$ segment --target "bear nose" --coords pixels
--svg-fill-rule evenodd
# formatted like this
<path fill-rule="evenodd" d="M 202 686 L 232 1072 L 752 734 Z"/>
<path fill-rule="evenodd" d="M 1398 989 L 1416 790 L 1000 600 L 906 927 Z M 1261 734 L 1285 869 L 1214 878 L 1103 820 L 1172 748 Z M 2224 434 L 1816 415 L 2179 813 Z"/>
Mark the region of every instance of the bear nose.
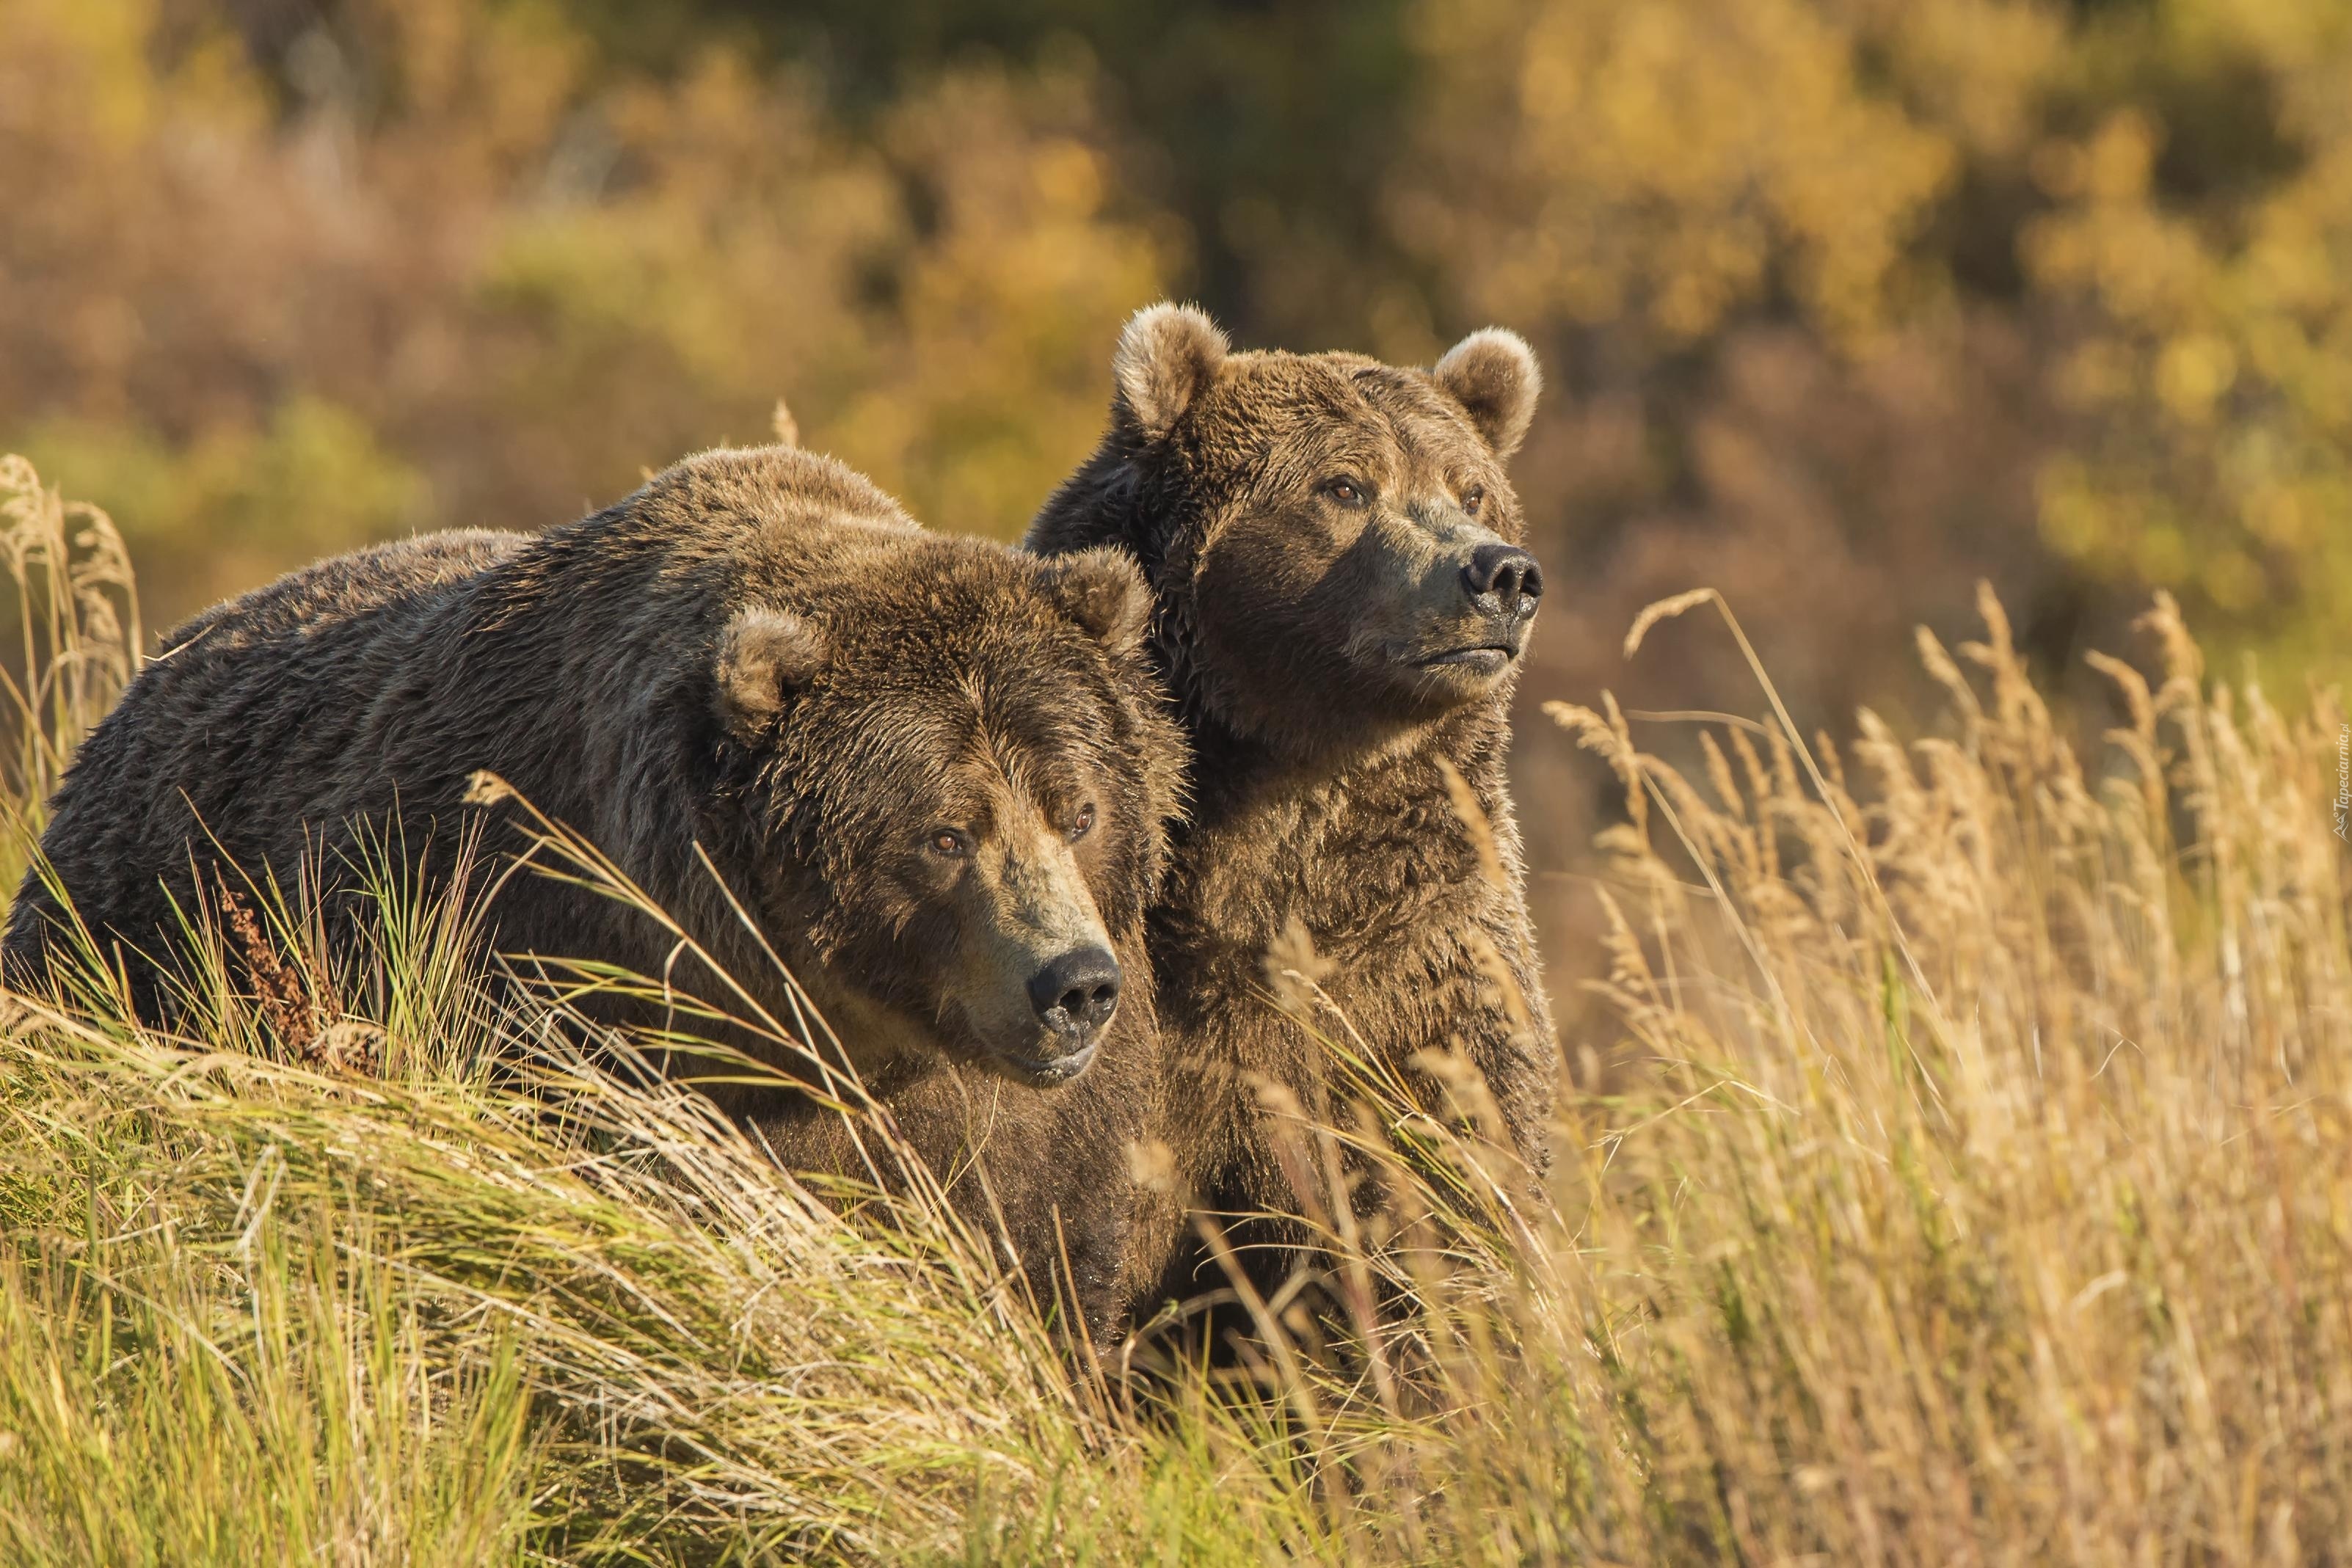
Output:
<path fill-rule="evenodd" d="M 1028 983 L 1028 994 L 1040 1021 L 1056 1034 L 1085 1040 L 1107 1024 L 1116 1009 L 1120 991 L 1121 973 L 1112 954 L 1101 947 L 1092 946 L 1067 952 L 1046 964 Z"/>
<path fill-rule="evenodd" d="M 1540 570 L 1534 558 L 1522 549 L 1497 541 L 1478 546 L 1463 570 L 1466 586 L 1474 599 L 1494 593 L 1507 612 L 1522 616 L 1532 615 L 1543 590 Z"/>

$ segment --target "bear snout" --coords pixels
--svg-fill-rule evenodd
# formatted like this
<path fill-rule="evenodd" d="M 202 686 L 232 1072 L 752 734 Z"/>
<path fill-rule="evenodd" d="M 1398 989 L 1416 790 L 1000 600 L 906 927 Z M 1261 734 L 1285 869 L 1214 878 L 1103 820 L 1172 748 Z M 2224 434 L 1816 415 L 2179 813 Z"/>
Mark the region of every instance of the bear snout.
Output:
<path fill-rule="evenodd" d="M 1044 966 L 1028 982 L 1027 990 L 1034 1010 L 1051 1035 L 1075 1048 L 1087 1043 L 1106 1026 L 1117 1009 L 1122 981 L 1119 967 L 1110 951 L 1097 945 L 1090 945 L 1063 954 Z"/>
<path fill-rule="evenodd" d="M 1492 596 L 1502 612 L 1523 619 L 1532 618 L 1544 588 L 1540 570 L 1531 554 L 1517 547 L 1494 540 L 1476 547 L 1461 571 L 1465 587 L 1475 603 Z"/>

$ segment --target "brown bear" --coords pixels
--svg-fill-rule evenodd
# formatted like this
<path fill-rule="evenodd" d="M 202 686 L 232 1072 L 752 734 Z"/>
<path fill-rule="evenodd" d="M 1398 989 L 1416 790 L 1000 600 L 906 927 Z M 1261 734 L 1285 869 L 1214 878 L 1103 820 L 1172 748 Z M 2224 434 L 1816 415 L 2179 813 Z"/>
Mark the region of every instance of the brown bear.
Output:
<path fill-rule="evenodd" d="M 1237 352 L 1199 310 L 1162 303 L 1131 319 L 1117 348 L 1110 426 L 1094 455 L 1048 498 L 1031 528 L 1028 547 L 1049 557 L 1115 546 L 1137 558 L 1157 596 L 1150 644 L 1193 747 L 1192 810 L 1176 831 L 1169 885 L 1149 917 L 1166 1061 L 1177 1179 L 1206 1210 L 1228 1217 L 1299 1211 L 1281 1167 L 1261 1083 L 1271 1079 L 1312 1111 L 1336 1114 L 1341 1072 L 1269 988 L 1269 952 L 1312 969 L 1368 1048 L 1409 1082 L 1417 1053 L 1459 1048 L 1486 1077 L 1510 1141 L 1533 1168 L 1542 1168 L 1558 1063 L 1523 890 L 1523 857 L 1506 779 L 1508 702 L 1543 585 L 1504 465 L 1525 435 L 1540 383 L 1533 354 L 1517 336 L 1493 329 L 1471 335 L 1425 371 L 1343 353 Z M 1192 1252 L 1173 1260 L 1162 1288 L 1181 1297 L 1218 1281 Z M 1291 1248 L 1244 1248 L 1269 1274 L 1296 1265 Z M 1303 1228 L 1276 1223 L 1235 1240 L 1299 1242 Z M 1476 829 L 1455 805 L 1447 768 L 1475 800 Z"/>
<path fill-rule="evenodd" d="M 1129 1211 L 1127 1144 L 1155 1105 L 1154 1029 L 1141 916 L 1164 864 L 1164 820 L 1174 812 L 1181 747 L 1140 646 L 1150 595 L 1132 562 L 1109 550 L 1048 563 L 989 543 L 928 534 L 869 482 L 833 461 L 786 447 L 711 452 L 677 465 L 613 508 L 534 537 L 475 531 L 427 537 L 326 561 L 201 616 L 175 633 L 83 746 L 56 798 L 41 852 L 82 925 L 122 967 L 142 1014 L 172 1013 L 171 952 L 180 919 L 245 879 L 314 890 L 333 945 L 352 931 L 369 847 L 394 841 L 433 879 L 449 877 L 469 836 L 495 853 L 522 849 L 514 807 L 468 800 L 476 770 L 497 773 L 532 807 L 589 839 L 682 925 L 774 1020 L 796 1017 L 778 956 L 840 1035 L 848 1060 L 935 1170 L 961 1173 L 972 1205 L 1001 1207 L 1014 1251 L 1042 1277 L 1067 1259 L 1091 1328 L 1111 1328 Z M 678 964 L 671 938 L 645 913 L 563 880 L 522 870 L 493 877 L 483 940 L 505 956 L 616 965 L 724 1005 L 716 977 Z M 792 1092 L 712 1089 L 765 1124 L 787 1162 L 856 1172 L 835 1119 Z M 27 877 L 5 939 L 14 977 L 37 977 L 68 928 L 47 879 Z M 789 1073 L 809 1065 L 789 1049 L 743 1037 Z"/>

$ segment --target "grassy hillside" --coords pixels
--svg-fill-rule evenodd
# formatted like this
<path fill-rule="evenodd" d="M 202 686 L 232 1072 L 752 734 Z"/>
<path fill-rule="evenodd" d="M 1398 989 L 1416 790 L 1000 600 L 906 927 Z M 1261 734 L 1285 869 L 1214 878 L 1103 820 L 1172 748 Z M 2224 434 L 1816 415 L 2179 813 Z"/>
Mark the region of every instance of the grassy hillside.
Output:
<path fill-rule="evenodd" d="M 1528 1204 L 1496 1153 L 1367 1089 L 1371 1117 L 1297 1135 L 1309 1209 L 1340 1216 L 1314 1176 L 1341 1136 L 1382 1150 L 1383 1218 L 1334 1237 L 1340 1322 L 1252 1301 L 1261 1334 L 1238 1374 L 1124 1380 L 1119 1346 L 1063 1351 L 975 1233 L 920 1197 L 828 1207 L 691 1096 L 572 1055 L 543 1010 L 498 1009 L 448 961 L 463 912 L 387 900 L 386 936 L 366 973 L 310 967 L 286 931 L 256 931 L 297 977 L 268 999 L 213 987 L 197 1038 L 160 1039 L 105 1001 L 9 1000 L 0 1059 L 0 1559 L 12 1563 L 930 1562 L 2252 1562 L 2330 1560 L 2352 1534 L 2352 960 L 2336 695 L 2213 683 L 2168 601 L 2146 620 L 2151 671 L 2107 661 L 2119 721 L 2095 741 L 2067 734 L 2034 694 L 1989 597 L 1980 643 L 1916 650 L 1949 700 L 1931 735 L 1900 737 L 1865 713 L 1848 747 L 1791 734 L 1768 685 L 1704 697 L 1761 716 L 1706 721 L 1701 777 L 1669 771 L 1612 701 L 1549 709 L 1623 784 L 1628 820 L 1609 835 L 1607 1027 L 1572 1040 L 1549 1204 Z M 20 465 L 0 474 L 26 631 L 9 809 L 29 832 L 60 758 L 120 684 L 139 637 L 110 524 L 66 511 Z M 1633 639 L 1740 637 L 1722 601 L 1700 594 L 1653 608 Z M 1305 1023 L 1350 1049 L 1299 957 L 1273 981 Z M 1385 1287 L 1404 1303 L 1391 1322 L 1363 1308 Z"/>

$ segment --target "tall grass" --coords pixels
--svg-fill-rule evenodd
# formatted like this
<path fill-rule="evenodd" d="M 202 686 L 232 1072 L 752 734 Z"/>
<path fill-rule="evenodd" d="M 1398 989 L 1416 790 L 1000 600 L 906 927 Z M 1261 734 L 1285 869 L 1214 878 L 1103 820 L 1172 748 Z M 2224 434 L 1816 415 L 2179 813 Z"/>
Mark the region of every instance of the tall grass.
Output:
<path fill-rule="evenodd" d="M 2086 746 L 2042 706 L 1988 599 L 1981 643 L 1918 652 L 1948 699 L 1935 732 L 1907 743 L 1866 714 L 1850 747 L 1799 736 L 1761 685 L 1759 718 L 1708 727 L 1688 775 L 1656 758 L 1613 704 L 1552 709 L 1624 783 L 1628 820 L 1608 836 L 1609 1029 L 1576 1040 L 1546 1201 L 1477 1136 L 1478 1085 L 1462 1081 L 1459 1121 L 1414 1114 L 1321 998 L 1305 949 L 1275 979 L 1282 1002 L 1363 1072 L 1367 1110 L 1291 1140 L 1302 1204 L 1328 1225 L 1329 1306 L 1249 1298 L 1258 1329 L 1232 1368 L 1122 1379 L 1117 1346 L 1074 1357 L 970 1227 L 921 1190 L 822 1202 L 748 1134 L 618 1053 L 585 1059 L 543 1006 L 494 1005 L 449 970 L 463 916 L 407 904 L 388 881 L 382 961 L 311 996 L 326 1020 L 376 1030 L 362 1061 L 290 1051 L 265 1006 L 223 980 L 204 1039 L 162 1040 L 103 1009 L 16 998 L 0 1047 L 0 1558 L 11 1562 L 2175 1562 L 2331 1561 L 2352 1537 L 2352 963 L 2347 853 L 2332 830 L 2340 699 L 2211 684 L 2168 602 L 2148 618 L 2155 676 L 2110 661 L 2120 722 Z M 47 707 L 27 757 L 62 756 L 93 708 Z M 1343 1143 L 1372 1153 L 1380 1202 L 1329 1190 Z M 1628 653 L 1668 614 L 1726 605 L 1696 594 L 1645 615 Z M 846 1096 L 845 1112 L 882 1147 L 889 1128 Z"/>
<path fill-rule="evenodd" d="M 41 809 L 61 779 L 75 744 L 110 707 L 134 671 L 143 642 L 131 566 L 121 537 L 106 512 L 84 503 L 71 503 L 41 484 L 30 463 L 19 455 L 0 455 L 0 564 L 15 591 L 8 613 L 16 622 L 13 654 L 0 669 L 0 727 L 5 727 L 8 748 L 0 755 L 0 801 L 16 820 L 10 856 L 0 859 L 0 876 L 12 890 L 24 872 L 23 845 L 37 836 Z"/>

